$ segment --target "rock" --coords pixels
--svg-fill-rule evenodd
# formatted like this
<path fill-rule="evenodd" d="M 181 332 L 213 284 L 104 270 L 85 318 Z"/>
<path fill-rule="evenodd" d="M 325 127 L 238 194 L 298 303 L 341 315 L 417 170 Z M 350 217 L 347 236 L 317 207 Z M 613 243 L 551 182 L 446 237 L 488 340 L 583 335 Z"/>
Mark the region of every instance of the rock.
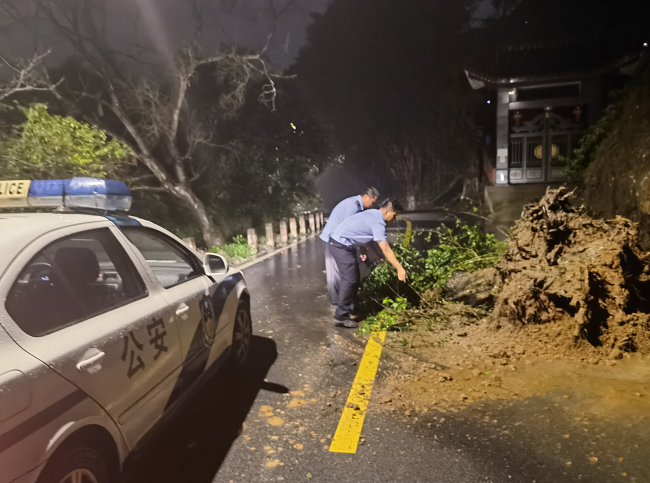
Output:
<path fill-rule="evenodd" d="M 380 404 L 387 404 L 393 401 L 392 400 L 388 395 L 383 395 L 379 397 L 378 402 Z"/>
<path fill-rule="evenodd" d="M 488 268 L 472 272 L 455 272 L 447 282 L 443 292 L 444 297 L 449 301 L 460 302 L 475 307 L 480 306 L 493 307 L 495 298 L 493 292 L 498 280 L 498 271 L 494 268 Z"/>
<path fill-rule="evenodd" d="M 617 347 L 613 349 L 612 350 L 608 355 L 608 359 L 613 360 L 615 360 L 622 359 L 623 355 L 622 351 L 618 348 Z"/>

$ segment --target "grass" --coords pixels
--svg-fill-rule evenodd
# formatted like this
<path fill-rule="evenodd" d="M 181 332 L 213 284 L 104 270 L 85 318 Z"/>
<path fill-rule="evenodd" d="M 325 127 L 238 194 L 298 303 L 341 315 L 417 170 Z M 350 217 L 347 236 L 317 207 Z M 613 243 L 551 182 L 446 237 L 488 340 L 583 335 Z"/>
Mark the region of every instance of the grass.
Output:
<path fill-rule="evenodd" d="M 240 235 L 238 235 L 234 238 L 232 243 L 218 246 L 213 246 L 210 250 L 210 252 L 227 256 L 230 259 L 234 261 L 239 261 L 250 257 L 256 254 L 256 250 L 252 250 L 249 246 L 246 238 Z"/>

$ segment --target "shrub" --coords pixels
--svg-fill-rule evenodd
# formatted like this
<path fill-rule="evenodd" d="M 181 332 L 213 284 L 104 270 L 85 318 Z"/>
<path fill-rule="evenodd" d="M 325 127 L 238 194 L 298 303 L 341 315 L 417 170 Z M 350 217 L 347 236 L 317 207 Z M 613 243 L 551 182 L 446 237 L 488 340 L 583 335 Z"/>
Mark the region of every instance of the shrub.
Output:
<path fill-rule="evenodd" d="M 622 110 L 620 101 L 617 101 L 607 107 L 600 119 L 594 124 L 590 126 L 585 134 L 580 140 L 576 149 L 567 157 L 561 156 L 560 161 L 565 161 L 567 175 L 574 179 L 579 178 L 594 160 L 599 147 L 621 117 Z"/>
<path fill-rule="evenodd" d="M 253 256 L 257 252 L 249 247 L 247 239 L 241 235 L 238 235 L 233 238 L 233 242 L 229 244 L 218 246 L 213 246 L 210 250 L 210 252 L 225 255 L 230 259 L 236 261 Z"/>
<path fill-rule="evenodd" d="M 408 301 L 402 297 L 397 297 L 396 299 L 386 298 L 382 301 L 382 305 L 386 308 L 375 315 L 371 315 L 362 321 L 356 333 L 363 334 L 369 334 L 373 332 L 377 332 L 389 330 L 395 330 L 395 325 L 401 311 L 408 307 Z"/>
<path fill-rule="evenodd" d="M 443 226 L 435 232 L 424 233 L 416 232 L 413 237 L 424 237 L 430 244 L 436 237 L 437 243 L 429 250 L 419 250 L 412 245 L 404 246 L 402 235 L 392 247 L 398 259 L 405 269 L 409 278 L 406 285 L 398 281 L 396 272 L 390 264 L 384 263 L 377 267 L 363 283 L 360 292 L 362 303 L 377 306 L 379 300 L 389 297 L 403 297 L 415 304 L 419 304 L 420 294 L 428 290 L 442 289 L 455 271 L 473 271 L 492 266 L 505 254 L 506 242 L 498 242 L 493 235 L 483 233 L 479 226 L 465 224 L 459 220 L 454 228 Z"/>

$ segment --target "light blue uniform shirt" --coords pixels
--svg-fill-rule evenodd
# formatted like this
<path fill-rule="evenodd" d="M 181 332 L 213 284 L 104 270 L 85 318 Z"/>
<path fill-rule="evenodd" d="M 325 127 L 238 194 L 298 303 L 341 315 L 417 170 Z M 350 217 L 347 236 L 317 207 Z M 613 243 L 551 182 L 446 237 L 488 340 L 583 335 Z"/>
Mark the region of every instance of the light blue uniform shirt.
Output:
<path fill-rule="evenodd" d="M 370 209 L 352 216 L 348 218 L 340 224 L 331 236 L 332 239 L 346 246 L 361 246 L 373 241 L 377 242 L 382 241 L 386 241 L 386 224 L 382 212 L 376 209 Z"/>
<path fill-rule="evenodd" d="M 323 241 L 327 243 L 338 226 L 345 220 L 351 216 L 360 212 L 364 211 L 362 196 L 358 195 L 343 200 L 337 204 L 331 213 L 327 222 L 320 236 Z"/>

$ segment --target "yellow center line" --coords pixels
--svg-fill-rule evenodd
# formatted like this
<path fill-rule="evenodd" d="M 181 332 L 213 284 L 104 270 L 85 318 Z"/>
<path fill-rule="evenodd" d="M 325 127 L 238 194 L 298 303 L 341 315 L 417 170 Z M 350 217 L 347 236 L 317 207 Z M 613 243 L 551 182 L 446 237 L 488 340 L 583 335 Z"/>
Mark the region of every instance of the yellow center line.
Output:
<path fill-rule="evenodd" d="M 364 421 L 382 350 L 382 345 L 385 340 L 386 331 L 376 333 L 372 333 L 368 342 L 345 406 L 335 434 L 330 447 L 329 451 L 335 453 L 356 453 Z"/>

